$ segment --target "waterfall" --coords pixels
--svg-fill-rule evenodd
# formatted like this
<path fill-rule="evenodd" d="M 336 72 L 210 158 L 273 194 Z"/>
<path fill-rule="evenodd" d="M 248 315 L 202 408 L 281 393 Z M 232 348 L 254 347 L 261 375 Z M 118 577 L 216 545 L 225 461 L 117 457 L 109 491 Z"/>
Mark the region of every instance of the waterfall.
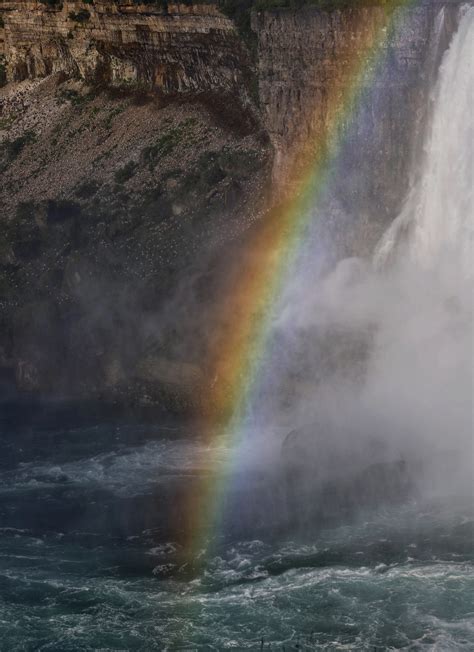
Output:
<path fill-rule="evenodd" d="M 472 111 L 474 96 L 474 6 L 461 8 L 461 15 L 458 30 L 442 61 L 435 91 L 432 117 L 426 138 L 421 171 L 408 196 L 403 210 L 380 241 L 374 257 L 376 267 L 381 267 L 398 255 L 402 244 L 406 243 L 409 257 L 425 269 L 429 269 L 447 259 L 455 260 L 463 276 L 473 277 L 472 245 L 474 233 L 473 224 L 473 190 L 474 182 L 473 159 L 474 125 L 472 118 Z"/>

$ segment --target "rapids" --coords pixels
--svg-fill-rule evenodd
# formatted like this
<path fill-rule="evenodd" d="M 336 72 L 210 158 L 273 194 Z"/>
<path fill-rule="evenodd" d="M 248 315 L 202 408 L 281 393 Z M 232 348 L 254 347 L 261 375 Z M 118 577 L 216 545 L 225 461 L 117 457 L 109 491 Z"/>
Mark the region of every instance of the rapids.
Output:
<path fill-rule="evenodd" d="M 160 517 L 160 497 L 171 495 L 177 482 L 183 484 L 203 469 L 201 462 L 196 469 L 197 443 L 189 443 L 189 426 L 169 423 L 160 427 L 135 423 L 113 424 L 96 419 L 67 428 L 52 406 L 44 406 L 41 417 L 14 429 L 10 424 L 17 410 L 22 411 L 28 406 L 11 404 L 3 413 L 2 427 L 10 432 L 1 444 L 0 497 L 0 649 L 11 652 L 29 650 L 72 652 L 78 650 L 330 650 L 407 649 L 470 650 L 474 645 L 474 556 L 472 547 L 474 516 L 470 500 L 453 505 L 439 500 L 383 509 L 365 514 L 355 521 L 323 530 L 316 538 L 274 537 L 270 531 L 260 530 L 259 536 L 221 542 L 203 569 L 191 569 L 179 562 L 179 544 L 171 539 Z M 45 441 L 49 443 L 47 456 L 42 453 Z"/>
<path fill-rule="evenodd" d="M 444 478 L 443 491 L 419 492 L 400 503 L 359 509 L 342 523 L 336 512 L 334 521 L 296 532 L 281 526 L 280 497 L 264 465 L 254 467 L 233 485 L 232 510 L 250 513 L 245 530 L 238 524 L 217 536 L 210 557 L 201 549 L 193 562 L 183 562 L 173 528 L 180 492 L 209 471 L 208 460 L 226 460 L 240 454 L 222 445 L 216 452 L 197 438 L 191 423 L 120 420 L 94 415 L 87 419 L 84 406 L 73 406 L 67 414 L 55 404 L 35 404 L 14 399 L 0 405 L 0 651 L 151 650 L 474 650 L 474 520 L 472 492 L 455 482 L 457 469 L 443 456 L 435 476 Z M 422 368 L 423 342 L 436 338 L 452 321 L 464 335 L 471 294 L 473 225 L 472 220 L 474 53 L 474 8 L 464 8 L 459 29 L 444 57 L 434 95 L 432 119 L 427 131 L 423 161 L 403 210 L 380 243 L 375 258 L 381 277 L 392 264 L 414 266 L 442 287 L 443 308 L 421 340 L 412 338 L 402 352 L 389 350 L 398 332 L 388 330 L 380 341 L 391 369 L 403 368 L 419 392 L 417 396 L 396 377 L 382 389 L 376 375 L 375 392 L 364 397 L 370 405 L 383 405 L 385 396 L 399 392 L 393 414 L 417 420 L 427 430 L 439 430 L 450 444 L 467 424 L 454 418 L 465 411 L 469 396 L 445 409 L 443 402 L 465 367 L 465 349 L 453 361 L 451 348 L 438 351 L 436 395 L 421 394 L 431 367 Z M 418 333 L 413 316 L 440 297 L 419 299 L 413 294 L 402 317 L 408 335 Z M 472 465 L 472 447 L 462 449 L 466 464 Z M 422 450 L 431 450 L 433 444 L 427 435 Z M 438 419 L 436 407 L 441 405 L 444 419 Z M 459 446 L 466 447 L 466 435 L 463 431 Z"/>

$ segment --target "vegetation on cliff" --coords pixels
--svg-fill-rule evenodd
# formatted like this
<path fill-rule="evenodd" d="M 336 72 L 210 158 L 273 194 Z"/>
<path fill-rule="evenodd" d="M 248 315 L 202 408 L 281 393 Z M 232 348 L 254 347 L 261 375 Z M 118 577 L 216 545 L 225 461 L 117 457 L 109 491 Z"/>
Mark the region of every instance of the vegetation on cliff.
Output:
<path fill-rule="evenodd" d="M 151 98 L 89 88 L 81 81 L 52 77 L 27 83 L 26 91 L 7 86 L 2 92 L 4 122 L 0 153 L 0 202 L 3 207 L 0 253 L 0 373 L 12 375 L 21 389 L 110 398 L 124 397 L 134 403 L 153 402 L 181 412 L 200 399 L 195 386 L 204 380 L 206 313 L 212 306 L 214 286 L 223 275 L 212 271 L 219 248 L 228 259 L 224 242 L 237 237 L 251 219 L 256 219 L 267 171 L 268 150 L 257 131 L 242 131 L 215 114 L 200 100 L 160 105 Z M 171 305 L 177 295 L 185 297 L 181 317 Z M 199 295 L 199 311 L 193 303 Z"/>
<path fill-rule="evenodd" d="M 197 365 L 206 360 L 206 315 L 212 308 L 212 294 L 229 264 L 229 247 L 261 216 L 270 172 L 270 141 L 274 146 L 273 179 L 288 165 L 288 153 L 298 137 L 324 121 L 324 85 L 305 84 L 300 62 L 305 61 L 307 79 L 335 80 L 338 56 L 319 56 L 325 37 L 340 44 L 358 42 L 351 20 L 345 22 L 334 40 L 332 21 L 318 11 L 303 12 L 277 11 L 254 22 L 262 41 L 274 46 L 258 48 L 253 68 L 230 21 L 211 8 L 179 20 L 158 18 L 142 6 L 130 14 L 111 11 L 104 18 L 87 2 L 90 17 L 81 27 L 71 25 L 70 8 L 76 20 L 81 6 L 71 3 L 61 14 L 49 9 L 43 12 L 41 30 L 19 11 L 8 14 L 9 79 L 16 81 L 0 90 L 0 203 L 3 207 L 3 236 L 0 241 L 0 370 L 9 369 L 22 389 L 55 390 L 130 397 L 131 402 L 151 396 L 160 383 L 155 379 L 172 377 L 168 363 Z M 407 135 L 420 115 L 420 83 L 430 18 L 426 17 L 415 36 L 399 41 L 391 54 L 401 76 L 381 86 L 385 99 L 397 98 L 396 110 L 380 129 L 356 135 L 339 199 L 340 210 L 356 210 L 360 220 L 351 231 L 343 225 L 340 246 L 357 241 L 354 236 L 373 227 L 374 239 L 383 216 L 381 208 L 398 203 L 401 192 L 390 193 L 403 173 L 393 162 L 405 160 Z M 220 6 L 251 39 L 250 13 L 267 0 L 224 0 Z M 258 68 L 261 115 L 250 99 Z M 369 171 L 363 193 L 358 193 L 362 156 Z M 305 3 L 320 6 L 342 6 L 342 2 Z M 175 313 L 174 298 L 178 297 L 184 312 Z M 310 125 L 304 107 L 312 106 Z M 228 265 L 215 265 L 220 254 Z M 301 37 L 309 19 L 313 27 Z M 369 117 L 381 108 L 370 105 Z M 278 6 L 298 6 L 281 0 Z"/>

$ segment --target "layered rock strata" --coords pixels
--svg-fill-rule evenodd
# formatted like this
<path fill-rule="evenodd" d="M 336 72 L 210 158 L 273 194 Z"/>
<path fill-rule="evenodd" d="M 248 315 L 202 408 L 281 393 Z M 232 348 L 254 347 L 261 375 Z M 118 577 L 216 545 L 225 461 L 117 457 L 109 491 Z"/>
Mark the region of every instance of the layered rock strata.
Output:
<path fill-rule="evenodd" d="M 247 61 L 234 26 L 213 4 L 206 5 L 168 4 L 166 10 L 155 5 L 97 0 L 91 3 L 71 2 L 50 5 L 27 0 L 5 4 L 4 48 L 7 60 L 7 78 L 12 81 L 45 76 L 57 72 L 79 77 L 86 81 L 119 86 L 131 85 L 162 92 L 166 94 L 185 93 L 202 93 L 210 91 L 245 93 L 246 86 L 242 78 L 246 73 Z"/>

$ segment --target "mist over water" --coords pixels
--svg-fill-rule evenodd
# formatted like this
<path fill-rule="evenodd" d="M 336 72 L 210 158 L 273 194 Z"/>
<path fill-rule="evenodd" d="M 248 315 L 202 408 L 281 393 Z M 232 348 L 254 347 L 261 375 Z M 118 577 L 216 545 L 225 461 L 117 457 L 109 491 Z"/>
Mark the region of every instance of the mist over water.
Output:
<path fill-rule="evenodd" d="M 413 183 L 401 213 L 380 241 L 372 259 L 351 258 L 329 264 L 320 242 L 309 241 L 286 286 L 275 315 L 266 368 L 255 391 L 242 439 L 200 440 L 191 424 L 170 419 L 151 423 L 83 417 L 76 427 L 49 406 L 14 405 L 0 413 L 0 610 L 0 650 L 142 650 L 340 650 L 470 650 L 474 649 L 473 450 L 473 323 L 472 288 L 473 190 L 474 8 L 462 8 L 458 30 L 441 62 L 421 159 L 413 169 Z M 180 497 L 195 486 L 197 478 L 211 474 L 215 463 L 229 470 L 220 531 L 209 532 L 212 545 L 195 553 L 198 559 L 182 564 L 181 543 L 172 526 L 179 516 Z"/>
<path fill-rule="evenodd" d="M 432 492 L 472 494 L 473 383 L 473 310 L 472 293 L 473 265 L 473 135 L 472 104 L 474 96 L 474 8 L 462 8 L 459 28 L 444 56 L 433 93 L 433 109 L 426 132 L 422 156 L 412 174 L 413 184 L 401 213 L 379 242 L 372 261 L 353 258 L 344 260 L 322 278 L 312 276 L 317 265 L 299 265 L 287 284 L 274 328 L 273 339 L 284 344 L 273 348 L 276 357 L 259 390 L 255 419 L 260 424 L 273 423 L 276 431 L 302 428 L 287 446 L 292 464 L 305 466 L 311 458 L 311 474 L 334 480 L 353 474 L 375 462 L 402 460 L 412 465 L 411 472 L 419 489 Z"/>

